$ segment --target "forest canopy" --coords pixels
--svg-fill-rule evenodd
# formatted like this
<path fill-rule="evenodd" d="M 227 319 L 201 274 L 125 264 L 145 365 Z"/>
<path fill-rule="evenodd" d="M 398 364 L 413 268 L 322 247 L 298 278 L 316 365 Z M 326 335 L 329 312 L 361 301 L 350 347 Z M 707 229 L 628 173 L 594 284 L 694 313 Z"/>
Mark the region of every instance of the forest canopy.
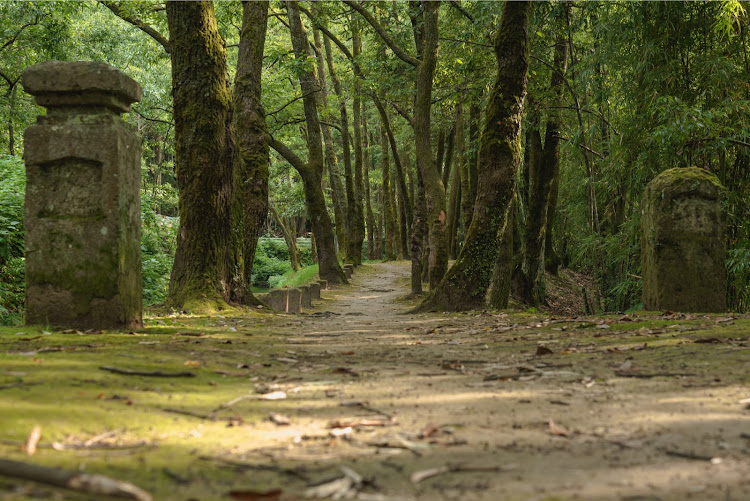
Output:
<path fill-rule="evenodd" d="M 201 2 L 191 6 L 151 1 L 0 2 L 0 225 L 0 321 L 19 322 L 23 308 L 23 132 L 43 112 L 21 88 L 21 71 L 36 63 L 52 59 L 104 61 L 122 70 L 143 86 L 143 100 L 125 117 L 142 139 L 142 208 L 145 303 L 169 302 L 180 308 L 191 302 L 182 281 L 191 252 L 176 242 L 177 226 L 189 224 L 184 201 L 205 198 L 206 185 L 188 196 L 187 188 L 202 169 L 219 169 L 213 190 L 232 189 L 225 210 L 234 216 L 222 222 L 227 243 L 212 258 L 214 284 L 200 285 L 201 294 L 213 286 L 219 301 L 253 304 L 251 289 L 284 272 L 269 270 L 290 258 L 290 268 L 300 268 L 296 238 L 313 236 L 313 245 L 302 239 L 304 265 L 316 260 L 322 278 L 344 280 L 339 260 L 358 265 L 363 259 L 411 259 L 413 292 L 440 297 L 441 281 L 455 277 L 464 247 L 479 230 L 469 231 L 484 189 L 504 194 L 493 207 L 491 250 L 484 258 L 484 285 L 472 306 L 507 306 L 508 295 L 535 308 L 545 304 L 545 279 L 568 267 L 591 275 L 599 292 L 591 307 L 597 311 L 622 311 L 641 307 L 640 219 L 642 194 L 648 182 L 667 168 L 696 166 L 716 174 L 727 190 L 727 306 L 734 311 L 747 311 L 750 294 L 750 230 L 748 223 L 750 173 L 750 57 L 746 29 L 748 14 L 743 2 L 483 2 L 465 0 L 440 2 Z M 201 144 L 180 135 L 196 116 L 211 117 L 216 136 Z M 213 44 L 212 68 L 188 59 L 190 44 Z M 488 189 L 488 162 L 503 161 L 502 182 Z M 200 21 L 213 30 L 204 41 L 190 37 L 190 23 Z M 492 136 L 509 140 L 507 159 L 490 158 L 505 142 L 489 146 Z M 284 239 L 287 247 L 272 255 L 274 244 L 257 237 Z M 493 129 L 490 117 L 502 117 L 509 125 Z M 240 226 L 245 238 L 232 241 Z M 195 160 L 211 157 L 211 167 Z"/>

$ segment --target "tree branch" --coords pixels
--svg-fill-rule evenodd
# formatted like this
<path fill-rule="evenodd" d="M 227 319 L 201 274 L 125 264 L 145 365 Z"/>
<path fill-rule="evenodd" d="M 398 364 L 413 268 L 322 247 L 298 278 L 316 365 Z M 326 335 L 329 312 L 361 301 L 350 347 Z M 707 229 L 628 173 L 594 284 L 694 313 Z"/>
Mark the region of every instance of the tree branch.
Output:
<path fill-rule="evenodd" d="M 308 94 L 303 94 L 294 98 L 284 105 L 278 109 L 272 112 L 266 113 L 266 116 L 272 116 L 280 112 L 295 102 L 308 96 L 313 93 L 306 93 Z"/>
<path fill-rule="evenodd" d="M 158 43 L 161 44 L 165 51 L 169 54 L 171 53 L 171 45 L 168 39 L 165 37 L 155 29 L 140 19 L 123 14 L 119 5 L 113 2 L 102 0 L 98 1 L 121 19 L 136 27 L 148 35 Z"/>
<path fill-rule="evenodd" d="M 358 2 L 350 0 L 343 0 L 343 2 L 351 7 L 359 13 L 374 29 L 385 43 L 393 52 L 393 53 L 403 61 L 417 68 L 420 64 L 420 60 L 406 53 L 390 36 L 380 24 L 372 15 L 372 14 L 359 4 Z"/>
<path fill-rule="evenodd" d="M 455 0 L 450 0 L 449 5 L 457 10 L 473 23 L 474 23 L 474 19 L 472 15 L 461 6 L 459 1 Z"/>
<path fill-rule="evenodd" d="M 39 23 L 39 17 L 40 16 L 36 15 L 34 21 L 25 24 L 21 26 L 12 38 L 11 38 L 0 47 L 0 51 L 8 47 L 14 43 L 23 31 L 25 28 L 35 25 Z"/>
<path fill-rule="evenodd" d="M 267 136 L 269 145 L 273 149 L 298 171 L 303 171 L 308 169 L 308 165 L 283 143 L 275 139 L 274 136 Z"/>

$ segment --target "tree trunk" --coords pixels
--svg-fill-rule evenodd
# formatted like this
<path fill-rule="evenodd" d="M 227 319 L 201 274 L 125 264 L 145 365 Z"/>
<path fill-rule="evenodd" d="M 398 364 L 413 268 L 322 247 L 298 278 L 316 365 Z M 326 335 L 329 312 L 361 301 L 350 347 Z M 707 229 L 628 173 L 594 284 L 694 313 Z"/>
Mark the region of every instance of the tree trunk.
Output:
<path fill-rule="evenodd" d="M 424 240 L 424 236 L 427 231 L 425 217 L 426 209 L 423 183 L 421 179 L 421 175 L 417 170 L 417 196 L 415 200 L 414 211 L 414 217 L 412 222 L 411 237 L 411 295 L 418 295 L 422 293 L 422 259 Z"/>
<path fill-rule="evenodd" d="M 400 212 L 404 217 L 397 214 L 395 205 L 393 215 L 394 219 L 398 220 L 399 218 L 404 222 L 404 226 L 413 219 L 413 207 L 412 202 L 409 197 L 405 179 L 404 166 L 402 162 L 391 126 L 389 117 L 382 103 L 381 99 L 374 96 L 373 100 L 380 115 L 382 124 L 385 130 L 393 155 L 396 179 L 400 203 Z M 406 232 L 402 231 L 399 241 L 401 245 L 399 253 L 405 257 L 408 253 L 408 246 Z M 399 245 L 394 241 L 395 246 Z"/>
<path fill-rule="evenodd" d="M 559 134 L 560 116 L 559 109 L 563 86 L 563 76 L 566 68 L 567 54 L 567 38 L 561 34 L 557 36 L 550 87 L 555 99 L 548 108 L 548 112 L 544 146 L 542 148 L 540 131 L 536 130 L 532 132 L 533 144 L 532 148 L 534 161 L 529 164 L 529 200 L 525 239 L 520 296 L 524 302 L 537 306 L 543 303 L 545 298 L 543 279 L 545 240 L 548 223 L 547 217 L 550 209 L 551 190 L 555 184 L 555 177 L 559 175 Z"/>
<path fill-rule="evenodd" d="M 8 146 L 10 155 L 13 156 L 15 155 L 15 137 L 14 122 L 13 120 L 15 112 L 17 91 L 17 83 L 11 87 L 8 94 L 9 104 L 8 122 L 7 120 L 8 128 L 8 137 L 9 141 Z"/>
<path fill-rule="evenodd" d="M 474 205 L 476 197 L 478 177 L 477 163 L 479 143 L 479 132 L 480 112 L 479 105 L 475 102 L 471 103 L 469 117 L 469 149 L 468 162 L 466 166 L 467 176 L 467 182 L 466 190 L 462 190 L 462 210 L 463 214 L 465 231 L 468 232 L 473 217 Z"/>
<path fill-rule="evenodd" d="M 376 228 L 375 223 L 375 218 L 372 209 L 370 183 L 369 174 L 371 162 L 369 151 L 369 139 L 366 116 L 365 116 L 362 122 L 363 142 L 363 158 L 364 196 L 366 208 L 367 251 L 367 259 L 374 260 L 376 255 L 375 232 Z"/>
<path fill-rule="evenodd" d="M 300 255 L 295 236 L 284 223 L 274 206 L 269 206 L 273 217 L 282 232 L 283 237 L 288 248 L 290 259 L 290 264 L 293 270 L 296 271 L 301 270 Z"/>
<path fill-rule="evenodd" d="M 361 129 L 361 111 L 362 107 L 361 92 L 361 81 L 355 75 L 353 105 L 353 130 L 355 163 L 354 168 L 354 182 L 353 199 L 349 202 L 354 204 L 354 224 L 349 228 L 346 258 L 347 262 L 357 265 L 361 264 L 362 246 L 365 238 L 364 215 L 362 202 L 363 192 L 363 159 Z M 361 39 L 359 31 L 359 22 L 355 15 L 352 15 L 351 24 L 352 29 L 353 55 L 355 59 L 361 55 L 362 51 Z"/>
<path fill-rule="evenodd" d="M 453 168 L 448 207 L 448 231 L 447 229 L 450 258 L 455 260 L 457 256 L 457 236 L 460 223 L 459 215 L 460 209 L 459 201 L 462 188 L 462 173 L 465 173 L 464 158 L 464 129 L 463 110 L 462 106 L 459 102 L 456 107 L 456 120 L 453 133 L 452 143 L 449 149 L 452 152 L 455 148 L 456 154 L 456 164 Z M 446 166 L 450 165 L 450 161 L 447 161 Z"/>
<path fill-rule="evenodd" d="M 232 96 L 228 75 L 224 42 L 219 34 L 212 2 L 167 2 L 166 10 L 171 42 L 172 92 L 174 103 L 175 141 L 175 166 L 179 195 L 179 226 L 177 246 L 167 301 L 169 306 L 193 311 L 225 307 L 229 296 L 228 286 L 232 277 L 232 236 L 230 216 L 232 193 L 232 140 L 230 131 Z"/>
<path fill-rule="evenodd" d="M 307 209 L 315 239 L 320 277 L 332 284 L 347 282 L 336 256 L 334 234 L 321 185 L 324 162 L 320 124 L 317 110 L 316 95 L 320 90 L 315 67 L 299 73 L 300 86 L 304 97 L 303 102 L 307 127 L 307 135 L 308 163 L 301 162 L 298 158 L 291 163 L 297 169 L 303 182 Z M 288 1 L 288 16 L 291 36 L 295 57 L 300 60 L 305 60 L 311 55 L 306 31 L 301 22 L 298 3 L 294 1 Z M 294 159 L 295 155 L 284 146 L 273 140 L 270 144 L 288 160 Z"/>
<path fill-rule="evenodd" d="M 387 134 L 384 124 L 381 127 L 381 147 L 382 191 L 383 213 L 385 236 L 383 259 L 388 260 L 392 260 L 396 259 L 396 232 L 394 210 L 391 196 L 390 179 L 390 166 Z"/>
<path fill-rule="evenodd" d="M 492 278 L 487 295 L 487 301 L 488 305 L 494 308 L 501 309 L 507 308 L 511 291 L 512 276 L 515 269 L 514 250 L 515 239 L 516 219 L 516 198 L 513 197 L 502 229 L 498 235 L 498 239 L 497 243 L 498 251 L 494 264 Z"/>
<path fill-rule="evenodd" d="M 346 209 L 346 202 L 344 189 L 341 181 L 338 160 L 334 146 L 331 129 L 328 125 L 321 124 L 325 148 L 325 158 L 334 209 L 335 232 L 338 238 L 340 249 L 346 246 L 347 223 L 345 219 Z M 319 82 L 320 80 L 320 98 L 319 109 L 328 110 L 327 87 L 325 73 L 325 60 L 328 65 L 332 81 L 340 88 L 333 64 L 330 43 L 327 39 L 325 43 L 325 59 L 319 30 L 314 30 L 314 41 L 316 48 Z M 342 110 L 342 126 L 345 122 L 343 118 L 346 114 L 345 103 Z M 346 150 L 348 153 L 348 136 Z M 327 117 L 331 122 L 333 117 Z"/>
<path fill-rule="evenodd" d="M 420 61 L 417 70 L 415 103 L 414 108 L 414 128 L 417 165 L 421 174 L 425 189 L 429 247 L 430 251 L 428 261 L 430 290 L 434 289 L 445 274 L 448 261 L 448 251 L 445 233 L 446 229 L 446 210 L 445 189 L 434 161 L 431 143 L 431 101 L 433 81 L 437 59 L 438 35 L 438 18 L 439 2 L 421 1 L 419 21 L 413 21 Z"/>
<path fill-rule="evenodd" d="M 464 310 L 483 306 L 491 278 L 498 250 L 497 237 L 505 222 L 513 195 L 516 171 L 520 162 L 520 128 L 526 89 L 528 65 L 528 21 L 530 6 L 529 2 L 505 2 L 500 23 L 493 45 L 498 65 L 498 72 L 487 106 L 479 154 L 478 164 L 480 176 L 473 218 L 463 248 L 454 265 L 430 297 L 416 311 L 443 309 L 454 310 Z"/>
<path fill-rule="evenodd" d="M 237 152 L 234 171 L 232 214 L 234 233 L 238 239 L 234 246 L 235 252 L 234 274 L 231 289 L 231 299 L 236 302 L 249 305 L 256 305 L 260 303 L 253 295 L 251 289 L 252 282 L 251 275 L 258 240 L 268 213 L 269 152 L 264 111 L 261 100 L 261 72 L 269 4 L 261 2 L 243 2 L 243 18 L 238 55 L 237 70 L 235 78 L 233 128 Z"/>

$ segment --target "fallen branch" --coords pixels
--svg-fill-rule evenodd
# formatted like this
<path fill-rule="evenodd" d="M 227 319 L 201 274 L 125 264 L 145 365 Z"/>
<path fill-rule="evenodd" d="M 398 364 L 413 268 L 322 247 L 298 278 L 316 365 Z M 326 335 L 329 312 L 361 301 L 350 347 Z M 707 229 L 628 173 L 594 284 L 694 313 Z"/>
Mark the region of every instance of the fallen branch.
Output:
<path fill-rule="evenodd" d="M 55 468 L 44 467 L 28 463 L 19 462 L 0 458 L 0 474 L 8 477 L 24 479 L 95 495 L 114 496 L 141 501 L 152 501 L 152 496 L 147 492 L 132 484 L 107 477 L 102 475 L 83 473 Z"/>
<path fill-rule="evenodd" d="M 195 377 L 194 373 L 189 371 L 177 372 L 149 371 L 142 371 L 118 368 L 106 366 L 100 366 L 99 369 L 123 375 L 151 376 L 152 377 Z"/>
<path fill-rule="evenodd" d="M 216 418 L 213 413 L 207 414 L 202 414 L 194 411 L 172 408 L 161 408 L 162 411 L 172 413 L 194 417 L 201 419 L 212 421 L 216 421 Z"/>
<path fill-rule="evenodd" d="M 29 386 L 34 385 L 41 384 L 41 382 L 29 382 L 19 381 L 19 382 L 2 385 L 0 385 L 0 390 L 9 389 L 22 386 Z"/>

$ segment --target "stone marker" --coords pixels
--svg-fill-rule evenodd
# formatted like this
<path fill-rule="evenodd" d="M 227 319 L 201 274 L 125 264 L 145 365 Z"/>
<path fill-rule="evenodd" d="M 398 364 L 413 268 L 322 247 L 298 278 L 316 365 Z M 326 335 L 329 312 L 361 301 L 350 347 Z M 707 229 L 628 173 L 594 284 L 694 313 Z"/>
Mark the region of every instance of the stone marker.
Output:
<path fill-rule="evenodd" d="M 287 289 L 276 289 L 270 291 L 267 296 L 266 304 L 270 307 L 281 312 L 286 312 L 287 307 L 288 291 Z"/>
<path fill-rule="evenodd" d="M 346 265 L 345 265 L 343 270 L 347 279 L 351 279 L 353 274 L 353 270 L 354 266 L 352 264 L 348 264 Z"/>
<path fill-rule="evenodd" d="M 318 300 L 322 299 L 321 298 L 321 285 L 318 283 L 310 283 L 311 299 Z"/>
<path fill-rule="evenodd" d="M 328 290 L 328 284 L 327 280 L 318 280 L 318 284 L 320 285 L 321 290 Z"/>
<path fill-rule="evenodd" d="M 141 141 L 119 115 L 130 110 L 130 104 L 141 100 L 141 89 L 138 83 L 122 72 L 104 63 L 48 61 L 28 68 L 22 73 L 22 83 L 26 92 L 34 96 L 38 104 L 47 108 L 47 115 L 38 117 L 37 124 L 26 129 L 24 137 L 24 156 L 27 174 L 25 212 L 26 321 L 30 324 L 40 323 L 79 328 L 117 328 L 126 329 L 142 327 L 142 303 L 140 225 L 140 169 Z"/>
<path fill-rule="evenodd" d="M 301 294 L 300 290 L 295 288 L 296 289 L 288 289 L 288 297 L 286 313 L 301 313 Z"/>
<path fill-rule="evenodd" d="M 674 168 L 663 172 L 649 183 L 643 196 L 641 233 L 643 286 L 643 302 L 645 310 L 669 310 L 685 312 L 720 312 L 726 309 L 725 234 L 725 217 L 723 206 L 725 191 L 716 176 L 704 170 L 696 168 Z"/>
<path fill-rule="evenodd" d="M 304 309 L 305 307 L 310 308 L 312 305 L 312 301 L 311 290 L 309 285 L 300 285 L 299 288 L 301 295 L 301 305 Z"/>

